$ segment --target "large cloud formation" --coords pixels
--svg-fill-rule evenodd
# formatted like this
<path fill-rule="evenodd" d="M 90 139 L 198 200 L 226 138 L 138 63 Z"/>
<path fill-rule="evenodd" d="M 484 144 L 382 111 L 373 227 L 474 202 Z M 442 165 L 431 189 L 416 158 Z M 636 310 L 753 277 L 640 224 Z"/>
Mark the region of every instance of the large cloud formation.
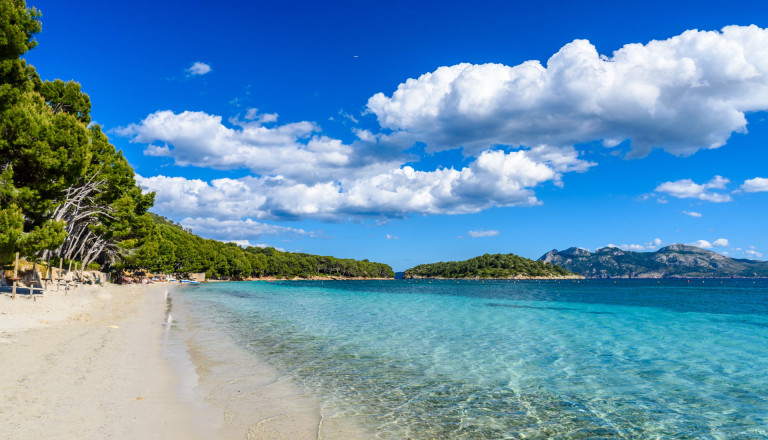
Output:
<path fill-rule="evenodd" d="M 250 176 L 237 179 L 217 179 L 210 182 L 180 177 L 153 176 L 149 177 L 137 176 L 137 181 L 146 191 L 156 191 L 155 209 L 161 214 L 171 216 L 232 219 L 249 218 L 265 219 L 310 217 L 331 220 L 344 216 L 358 216 L 400 217 L 410 214 L 456 214 L 477 212 L 495 206 L 532 206 L 540 203 L 531 188 L 548 181 L 559 182 L 563 172 L 586 170 L 592 164 L 579 159 L 576 150 L 561 150 L 557 153 L 545 147 L 535 149 L 506 152 L 496 150 L 481 153 L 477 159 L 461 170 L 442 168 L 432 171 L 418 171 L 408 165 L 373 175 L 316 182 L 310 184 L 278 176 Z"/>
<path fill-rule="evenodd" d="M 348 217 L 399 217 L 415 214 L 452 214 L 473 213 L 496 206 L 533 206 L 541 203 L 533 190 L 547 182 L 562 186 L 564 173 L 585 171 L 596 164 L 583 159 L 577 149 L 580 143 L 598 141 L 611 148 L 628 140 L 634 156 L 644 156 L 656 147 L 684 157 L 702 149 L 721 147 L 733 133 L 746 132 L 746 112 L 768 110 L 768 30 L 755 27 L 728 26 L 717 32 L 689 31 L 666 40 L 624 46 L 609 57 L 600 55 L 590 42 L 578 39 L 564 46 L 545 63 L 530 61 L 514 66 L 495 64 L 446 66 L 400 84 L 391 97 L 379 92 L 368 100 L 367 111 L 378 119 L 380 132 L 357 129 L 351 144 L 326 136 L 315 122 L 277 123 L 277 114 L 261 114 L 250 108 L 242 119 L 232 118 L 227 126 L 222 117 L 201 112 L 157 111 L 117 132 L 145 146 L 145 155 L 171 158 L 176 165 L 249 170 L 253 175 L 236 179 L 219 179 L 208 182 L 180 177 L 136 176 L 143 188 L 157 192 L 155 210 L 173 218 L 184 218 L 197 227 L 214 228 L 209 218 L 226 222 L 246 222 L 255 219 L 314 218 L 334 221 Z M 660 184 L 656 191 L 675 197 L 721 202 L 732 200 L 724 191 L 727 180 L 718 177 L 701 185 L 687 179 Z M 407 153 L 416 142 L 426 143 L 428 151 L 462 148 L 468 163 L 461 169 L 442 167 L 420 170 Z M 766 182 L 756 179 L 745 183 L 744 191 L 762 191 Z M 221 223 L 238 230 L 240 223 Z M 295 231 L 277 232 L 304 235 Z"/>
<path fill-rule="evenodd" d="M 475 65 L 466 63 L 444 67 L 402 83 L 390 97 L 380 92 L 369 99 L 368 107 L 384 128 L 407 131 L 426 143 L 433 151 L 461 147 L 471 152 L 481 151 L 491 145 L 547 145 L 562 146 L 601 140 L 609 148 L 629 139 L 633 156 L 644 156 L 654 148 L 661 148 L 672 154 L 683 156 L 724 145 L 733 132 L 746 132 L 745 112 L 768 110 L 768 30 L 753 26 L 727 26 L 720 32 L 691 30 L 666 40 L 626 45 L 609 57 L 598 54 L 596 48 L 586 40 L 576 40 L 566 45 L 548 60 L 545 68 L 539 61 L 528 61 L 516 66 L 493 64 Z"/>
<path fill-rule="evenodd" d="M 248 169 L 257 174 L 276 175 L 302 181 L 329 180 L 338 175 L 352 170 L 363 171 L 372 161 L 360 156 L 351 146 L 344 144 L 339 140 L 320 135 L 317 124 L 305 121 L 267 127 L 261 124 L 265 118 L 248 113 L 245 121 L 231 120 L 238 126 L 231 128 L 224 125 L 221 117 L 201 112 L 186 111 L 178 114 L 170 111 L 159 111 L 148 115 L 142 122 L 118 129 L 118 134 L 131 137 L 132 142 L 150 144 L 144 151 L 145 155 L 172 158 L 177 165 L 207 167 L 218 169 Z M 274 122 L 277 115 L 268 115 L 267 122 Z M 154 145 L 155 141 L 161 141 L 162 145 Z"/>
<path fill-rule="evenodd" d="M 221 117 L 200 112 L 157 111 L 142 121 L 117 130 L 120 134 L 131 137 L 132 142 L 148 144 L 144 151 L 146 155 L 172 158 L 176 165 L 206 167 L 217 169 L 248 168 L 254 175 L 238 179 L 219 179 L 209 182 L 193 179 L 158 176 L 137 178 L 144 189 L 157 192 L 155 210 L 173 218 L 317 218 L 335 220 L 343 216 L 370 217 L 399 217 L 411 214 L 455 214 L 476 212 L 495 206 L 532 206 L 540 203 L 532 189 L 548 180 L 561 187 L 563 173 L 585 171 L 595 164 L 579 158 L 579 152 L 570 146 L 557 148 L 544 145 L 509 152 L 489 149 L 482 152 L 467 166 L 461 169 L 445 168 L 423 171 L 404 165 L 407 156 L 402 152 L 413 145 L 415 139 L 407 133 L 376 134 L 363 130 L 356 131 L 357 140 L 350 145 L 321 135 L 316 123 L 304 122 L 267 126 L 262 124 L 276 122 L 276 114 L 266 118 L 250 111 L 246 115 L 246 121 L 230 120 L 234 127 L 225 126 Z"/>

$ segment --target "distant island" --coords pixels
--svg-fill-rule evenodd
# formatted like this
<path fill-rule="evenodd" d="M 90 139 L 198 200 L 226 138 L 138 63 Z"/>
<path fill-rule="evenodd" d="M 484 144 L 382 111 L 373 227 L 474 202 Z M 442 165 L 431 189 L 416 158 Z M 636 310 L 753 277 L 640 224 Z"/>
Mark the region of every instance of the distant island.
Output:
<path fill-rule="evenodd" d="M 563 251 L 553 250 L 540 257 L 539 261 L 556 265 L 588 278 L 690 278 L 713 277 L 723 278 L 736 277 L 740 278 L 761 277 L 768 277 L 768 262 L 745 259 L 736 259 L 693 246 L 681 244 L 674 244 L 652 252 L 643 252 L 625 251 L 615 247 L 605 247 L 592 252 L 582 248 L 572 247 Z"/>
<path fill-rule="evenodd" d="M 576 274 L 568 271 L 557 265 L 546 262 L 533 260 L 511 254 L 486 254 L 463 261 L 441 262 L 419 265 L 406 270 L 404 274 L 404 279 L 438 278 L 451 279 L 524 279 L 547 278 L 581 278 Z"/>

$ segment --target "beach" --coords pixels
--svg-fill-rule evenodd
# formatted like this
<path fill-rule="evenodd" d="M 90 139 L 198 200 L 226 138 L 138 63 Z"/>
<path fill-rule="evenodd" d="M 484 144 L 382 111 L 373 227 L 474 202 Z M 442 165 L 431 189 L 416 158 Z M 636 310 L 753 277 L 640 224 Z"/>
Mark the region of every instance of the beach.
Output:
<path fill-rule="evenodd" d="M 768 280 L 732 280 L 692 282 L 672 280 L 571 280 L 567 282 L 418 280 L 332 282 L 300 281 L 209 283 L 180 286 L 172 284 L 80 287 L 69 293 L 50 291 L 33 301 L 25 295 L 0 294 L 0 439 L 325 439 L 360 440 L 525 438 L 765 438 L 768 409 L 763 359 L 768 359 Z"/>
<path fill-rule="evenodd" d="M 174 438 L 199 439 L 316 439 L 322 419 L 318 405 L 294 386 L 281 380 L 265 367 L 255 371 L 252 365 L 239 365 L 234 358 L 222 362 L 221 353 L 213 355 L 205 344 L 195 340 L 194 333 L 176 322 L 171 313 L 173 286 L 167 284 L 118 286 L 83 286 L 69 292 L 50 290 L 33 301 L 23 294 L 11 301 L 10 294 L 0 294 L 0 402 L 0 438 L 27 439 L 161 439 Z"/>

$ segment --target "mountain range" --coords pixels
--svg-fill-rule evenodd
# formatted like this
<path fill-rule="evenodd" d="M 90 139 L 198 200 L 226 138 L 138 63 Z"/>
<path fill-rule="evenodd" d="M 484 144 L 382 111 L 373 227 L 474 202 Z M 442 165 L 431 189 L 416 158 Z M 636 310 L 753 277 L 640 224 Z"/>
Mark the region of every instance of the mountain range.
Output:
<path fill-rule="evenodd" d="M 605 247 L 592 252 L 582 248 L 572 247 L 562 251 L 554 249 L 538 259 L 541 261 L 558 265 L 569 271 L 591 278 L 685 278 L 708 277 L 768 277 L 768 262 L 755 260 L 730 258 L 715 252 L 684 244 L 674 244 L 652 252 L 644 252 L 626 251 L 616 247 Z"/>

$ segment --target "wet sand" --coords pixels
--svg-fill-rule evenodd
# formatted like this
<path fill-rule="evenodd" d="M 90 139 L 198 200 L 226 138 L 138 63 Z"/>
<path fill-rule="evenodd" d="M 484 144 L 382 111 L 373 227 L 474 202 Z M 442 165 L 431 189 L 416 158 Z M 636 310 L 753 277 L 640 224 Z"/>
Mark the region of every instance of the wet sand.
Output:
<path fill-rule="evenodd" d="M 222 413 L 224 424 L 221 431 L 222 438 L 244 438 L 250 440 L 268 439 L 273 440 L 358 439 L 369 439 L 374 437 L 356 425 L 354 420 L 324 406 L 321 400 L 295 384 L 235 342 L 228 334 L 211 323 L 201 319 L 184 299 L 182 291 L 171 294 L 172 332 L 179 331 L 181 336 L 186 338 L 185 345 L 199 382 L 199 389 L 206 401 Z"/>

